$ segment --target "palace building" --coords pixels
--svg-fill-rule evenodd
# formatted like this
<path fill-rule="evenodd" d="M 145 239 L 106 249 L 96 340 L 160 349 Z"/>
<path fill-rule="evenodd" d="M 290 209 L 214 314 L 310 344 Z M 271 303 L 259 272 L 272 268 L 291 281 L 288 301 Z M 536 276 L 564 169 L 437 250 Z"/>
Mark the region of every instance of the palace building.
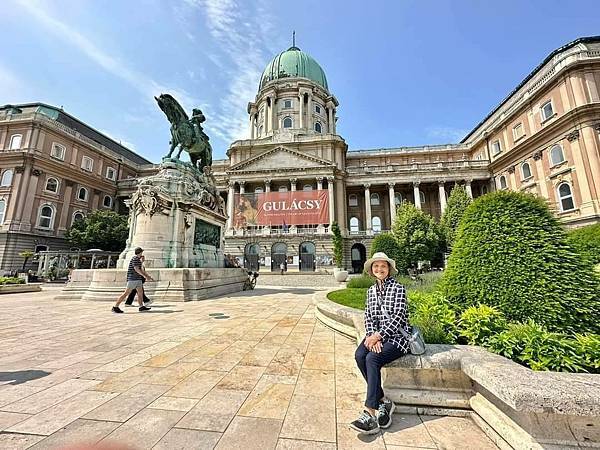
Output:
<path fill-rule="evenodd" d="M 219 191 L 227 203 L 228 220 L 225 232 L 225 252 L 235 256 L 250 269 L 278 270 L 283 261 L 289 270 L 310 271 L 332 268 L 333 249 L 330 223 L 337 222 L 343 235 L 345 267 L 360 273 L 375 235 L 390 230 L 398 204 L 406 200 L 439 219 L 445 208 L 447 198 L 454 184 L 462 184 L 473 198 L 501 188 L 534 193 L 546 199 L 561 221 L 570 228 L 600 221 L 600 36 L 577 39 L 552 52 L 458 144 L 353 150 L 336 131 L 336 114 L 341 105 L 329 85 L 324 70 L 311 56 L 294 46 L 278 54 L 264 69 L 255 99 L 248 104 L 249 139 L 232 142 L 225 160 L 212 161 Z M 1 185 L 0 190 L 0 268 L 24 246 L 8 242 L 25 242 L 33 250 L 34 245 L 62 245 L 59 238 L 76 213 L 83 213 L 96 207 L 115 207 L 111 199 L 128 197 L 136 186 L 134 177 L 154 172 L 155 166 L 56 108 L 37 104 L 0 108 Z M 88 190 L 85 204 L 79 195 L 82 186 Z M 84 167 L 85 156 L 94 160 L 89 170 Z"/>

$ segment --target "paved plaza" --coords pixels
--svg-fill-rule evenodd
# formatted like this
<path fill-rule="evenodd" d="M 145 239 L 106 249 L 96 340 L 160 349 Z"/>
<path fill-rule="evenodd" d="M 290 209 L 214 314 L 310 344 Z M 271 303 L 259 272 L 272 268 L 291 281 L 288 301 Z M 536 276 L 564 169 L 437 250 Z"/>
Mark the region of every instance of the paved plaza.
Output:
<path fill-rule="evenodd" d="M 313 288 L 263 288 L 203 302 L 161 304 L 158 298 L 150 313 L 138 313 L 137 308 L 125 308 L 126 314 L 117 315 L 110 312 L 111 302 L 72 302 L 53 300 L 61 287 L 48 286 L 41 293 L 1 295 L 0 402 L 0 449 L 53 449 L 72 442 L 114 440 L 141 449 L 361 449 L 492 449 L 496 448 L 469 418 L 421 416 L 395 414 L 393 427 L 376 436 L 360 439 L 347 425 L 361 410 L 366 386 L 354 365 L 355 343 L 317 323 L 312 307 Z"/>

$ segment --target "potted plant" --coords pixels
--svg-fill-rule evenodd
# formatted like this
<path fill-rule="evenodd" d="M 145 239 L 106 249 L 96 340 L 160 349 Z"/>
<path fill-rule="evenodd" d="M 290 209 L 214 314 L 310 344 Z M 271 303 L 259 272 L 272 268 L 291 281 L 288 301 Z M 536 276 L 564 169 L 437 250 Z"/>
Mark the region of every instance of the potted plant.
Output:
<path fill-rule="evenodd" d="M 332 229 L 333 239 L 333 248 L 335 268 L 334 269 L 334 276 L 337 282 L 341 282 L 345 281 L 348 277 L 348 271 L 343 268 L 343 240 L 339 226 L 337 222 L 333 222 L 331 229 Z"/>

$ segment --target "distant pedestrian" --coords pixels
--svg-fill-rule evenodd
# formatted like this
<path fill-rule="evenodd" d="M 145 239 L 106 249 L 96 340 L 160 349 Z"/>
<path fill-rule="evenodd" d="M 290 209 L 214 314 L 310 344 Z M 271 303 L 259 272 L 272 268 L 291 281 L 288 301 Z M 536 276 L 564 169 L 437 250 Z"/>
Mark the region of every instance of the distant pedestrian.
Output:
<path fill-rule="evenodd" d="M 132 290 L 132 291 L 127 298 L 125 302 L 126 307 L 127 306 L 133 306 L 133 301 L 135 298 L 137 294 L 137 290 Z M 149 299 L 146 294 L 145 291 L 144 286 L 142 286 L 143 292 L 143 302 L 145 306 L 147 306 L 153 303 L 153 300 Z M 142 267 L 145 271 L 144 261 L 145 263 L 145 257 L 143 254 L 139 257 L 142 263 Z M 144 278 L 141 283 L 144 284 L 146 280 Z"/>
<path fill-rule="evenodd" d="M 286 263 L 282 262 L 280 264 L 280 271 L 281 275 L 283 275 L 285 271 L 285 264 Z"/>
<path fill-rule="evenodd" d="M 139 312 L 148 311 L 152 309 L 143 305 L 143 281 L 154 281 L 152 277 L 146 272 L 142 266 L 141 256 L 143 252 L 142 248 L 139 247 L 134 250 L 135 255 L 131 259 L 128 267 L 127 276 L 127 285 L 125 290 L 117 300 L 115 306 L 112 307 L 112 312 L 117 313 L 123 313 L 119 306 L 134 289 L 137 293 Z"/>

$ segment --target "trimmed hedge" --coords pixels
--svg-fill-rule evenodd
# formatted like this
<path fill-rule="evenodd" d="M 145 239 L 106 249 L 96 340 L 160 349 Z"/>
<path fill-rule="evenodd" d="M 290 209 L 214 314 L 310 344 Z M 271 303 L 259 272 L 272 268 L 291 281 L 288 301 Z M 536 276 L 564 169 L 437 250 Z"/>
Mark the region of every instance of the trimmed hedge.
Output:
<path fill-rule="evenodd" d="M 25 282 L 23 278 L 15 277 L 0 277 L 0 285 L 9 285 L 20 284 L 24 284 Z"/>
<path fill-rule="evenodd" d="M 374 284 L 375 283 L 375 279 L 367 275 L 363 275 L 356 277 L 352 277 L 347 283 L 347 288 L 368 288 Z"/>
<path fill-rule="evenodd" d="M 456 234 L 460 221 L 469 205 L 471 204 L 472 200 L 468 195 L 464 186 L 460 185 L 455 185 L 452 189 L 449 197 L 448 198 L 447 205 L 440 221 L 440 225 L 444 234 L 447 248 L 451 248 L 454 242 Z"/>
<path fill-rule="evenodd" d="M 591 264 L 595 265 L 600 263 L 600 223 L 568 231 L 568 242 L 586 258 L 588 259 Z"/>
<path fill-rule="evenodd" d="M 586 262 L 567 242 L 566 234 L 543 200 L 528 194 L 501 191 L 478 198 L 468 207 L 458 229 L 455 243 L 442 282 L 442 290 L 459 314 L 469 307 L 481 304 L 497 307 L 510 322 L 525 322 L 533 320 L 553 331 L 565 332 L 596 333 L 600 330 L 600 312 L 599 279 Z"/>

